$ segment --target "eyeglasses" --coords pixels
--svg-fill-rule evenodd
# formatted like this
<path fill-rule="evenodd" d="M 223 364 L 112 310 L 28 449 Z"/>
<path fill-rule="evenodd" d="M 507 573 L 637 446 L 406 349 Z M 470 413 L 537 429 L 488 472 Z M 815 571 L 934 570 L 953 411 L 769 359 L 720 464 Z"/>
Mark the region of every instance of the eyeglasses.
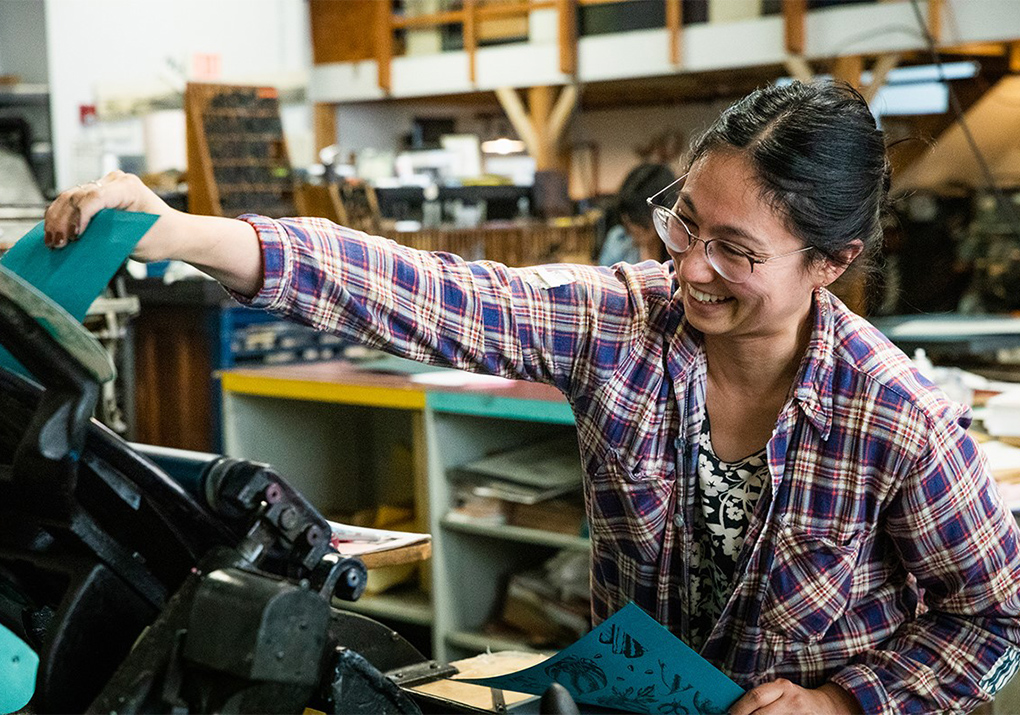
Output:
<path fill-rule="evenodd" d="M 757 258 L 738 246 L 720 239 L 701 239 L 695 234 L 684 220 L 675 211 L 660 204 L 656 204 L 654 200 L 676 187 L 677 192 L 687 176 L 687 173 L 647 199 L 646 202 L 652 209 L 653 224 L 659 237 L 673 253 L 681 255 L 687 252 L 696 241 L 703 244 L 706 258 L 711 267 L 723 278 L 729 282 L 739 284 L 747 281 L 752 275 L 755 265 L 762 265 L 774 260 L 810 250 L 810 246 L 767 258 Z"/>

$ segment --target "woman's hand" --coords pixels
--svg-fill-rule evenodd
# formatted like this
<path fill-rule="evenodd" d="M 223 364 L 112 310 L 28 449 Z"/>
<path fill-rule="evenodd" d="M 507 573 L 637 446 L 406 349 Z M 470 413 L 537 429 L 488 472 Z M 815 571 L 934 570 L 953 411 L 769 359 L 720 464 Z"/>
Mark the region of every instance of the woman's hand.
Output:
<path fill-rule="evenodd" d="M 827 683 L 816 689 L 808 689 L 800 687 L 785 679 L 778 680 L 761 685 L 749 691 L 736 702 L 729 711 L 730 715 L 821 715 L 856 715 L 862 712 L 859 703 L 844 689 L 832 683 Z"/>
<path fill-rule="evenodd" d="M 131 257 L 144 262 L 173 259 L 188 262 L 240 294 L 254 297 L 263 284 L 262 254 L 259 240 L 251 225 L 240 220 L 189 214 L 172 209 L 133 175 L 116 170 L 97 181 L 82 185 L 61 193 L 45 212 L 45 244 L 51 248 L 59 249 L 78 238 L 98 211 L 104 208 L 115 208 L 154 214 L 160 217 L 138 243 Z"/>
<path fill-rule="evenodd" d="M 115 170 L 100 179 L 62 192 L 48 208 L 45 214 L 45 243 L 48 247 L 58 249 L 77 239 L 84 231 L 96 213 L 105 208 L 116 208 L 155 214 L 161 217 L 140 241 L 131 257 L 146 262 L 170 259 L 175 250 L 173 224 L 180 214 L 165 203 L 136 176 Z"/>

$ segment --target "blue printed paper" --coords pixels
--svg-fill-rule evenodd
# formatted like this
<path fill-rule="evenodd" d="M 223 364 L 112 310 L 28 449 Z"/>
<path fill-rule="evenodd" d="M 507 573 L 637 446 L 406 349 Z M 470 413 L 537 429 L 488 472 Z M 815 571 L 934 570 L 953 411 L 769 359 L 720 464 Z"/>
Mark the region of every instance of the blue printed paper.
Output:
<path fill-rule="evenodd" d="M 739 686 L 634 604 L 630 603 L 578 641 L 541 663 L 515 673 L 485 678 L 462 679 L 470 683 L 523 693 L 542 694 L 553 681 L 566 687 L 576 702 L 629 712 L 663 714 L 724 713 L 744 692 Z"/>

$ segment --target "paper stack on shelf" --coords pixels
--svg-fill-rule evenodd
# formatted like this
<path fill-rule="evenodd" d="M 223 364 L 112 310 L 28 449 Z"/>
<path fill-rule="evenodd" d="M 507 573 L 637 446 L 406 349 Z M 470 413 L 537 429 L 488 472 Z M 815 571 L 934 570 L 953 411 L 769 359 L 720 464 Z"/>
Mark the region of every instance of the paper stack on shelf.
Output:
<path fill-rule="evenodd" d="M 561 647 L 587 633 L 591 629 L 590 607 L 589 562 L 587 552 L 564 550 L 547 560 L 541 567 L 511 574 L 508 580 L 505 594 L 497 621 L 490 624 L 489 630 L 497 631 L 509 626 L 533 648 Z"/>
<path fill-rule="evenodd" d="M 490 497 L 517 504 L 536 504 L 580 489 L 582 476 L 575 437 L 571 435 L 528 445 L 482 458 L 453 469 L 451 477 L 468 485 L 473 494 L 483 497 Z"/>

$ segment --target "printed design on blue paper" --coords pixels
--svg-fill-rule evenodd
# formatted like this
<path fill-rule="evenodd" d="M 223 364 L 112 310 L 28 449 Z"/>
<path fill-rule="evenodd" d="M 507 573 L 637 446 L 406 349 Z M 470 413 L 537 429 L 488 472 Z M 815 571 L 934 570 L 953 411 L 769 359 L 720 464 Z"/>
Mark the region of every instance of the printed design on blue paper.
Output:
<path fill-rule="evenodd" d="M 657 701 L 654 684 L 643 688 L 627 687 L 624 691 L 613 685 L 610 694 L 599 696 L 597 702 L 608 707 L 648 712 L 648 707 L 654 705 Z"/>
<path fill-rule="evenodd" d="M 568 656 L 549 666 L 545 670 L 549 677 L 563 685 L 573 692 L 584 693 L 590 693 L 605 688 L 607 684 L 607 678 L 603 670 L 591 659 Z"/>
<path fill-rule="evenodd" d="M 671 695 L 691 689 L 693 685 L 684 685 L 684 680 L 680 674 L 673 673 L 671 683 L 666 672 L 667 664 L 660 660 L 659 663 L 661 679 L 666 688 L 666 694 Z"/>
<path fill-rule="evenodd" d="M 562 684 L 577 702 L 650 715 L 689 715 L 725 712 L 744 692 L 741 688 L 634 604 L 628 604 L 580 640 L 541 663 L 518 672 L 496 677 L 464 680 L 482 685 L 525 693 L 542 694 L 553 681 Z"/>
<path fill-rule="evenodd" d="M 610 644 L 612 653 L 623 655 L 628 658 L 639 658 L 644 655 L 645 650 L 639 642 L 621 628 L 615 625 L 610 625 L 609 629 L 599 635 L 599 642 L 605 644 Z"/>

